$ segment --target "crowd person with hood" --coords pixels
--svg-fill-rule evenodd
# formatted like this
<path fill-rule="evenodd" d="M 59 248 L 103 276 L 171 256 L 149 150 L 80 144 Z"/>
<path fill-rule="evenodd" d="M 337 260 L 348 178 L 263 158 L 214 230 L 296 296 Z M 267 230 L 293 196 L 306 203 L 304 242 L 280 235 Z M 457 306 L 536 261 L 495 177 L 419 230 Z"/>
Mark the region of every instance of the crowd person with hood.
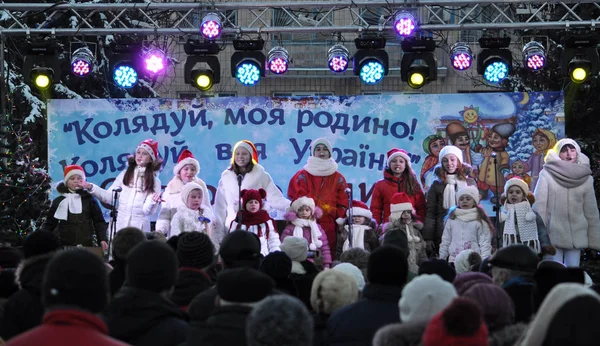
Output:
<path fill-rule="evenodd" d="M 562 283 L 570 282 L 584 284 L 585 282 L 585 272 L 580 268 L 566 267 L 561 263 L 551 260 L 543 260 L 538 265 L 538 267 L 534 275 L 535 282 L 533 290 L 533 314 L 537 313 L 542 303 L 551 290 L 556 286 Z"/>
<path fill-rule="evenodd" d="M 311 289 L 313 282 L 319 271 L 313 262 L 308 260 L 308 244 L 305 238 L 291 236 L 287 236 L 283 241 L 280 249 L 287 254 L 292 261 L 291 272 L 289 277 L 296 289 L 298 294 L 298 297 L 311 311 L 312 309 L 310 301 Z"/>
<path fill-rule="evenodd" d="M 600 219 L 589 158 L 582 152 L 577 142 L 569 138 L 562 138 L 548 152 L 534 192 L 535 201 L 533 208 L 542 218 L 547 228 L 551 243 L 556 249 L 556 253 L 553 257 L 554 260 L 563 263 L 568 267 L 579 267 L 581 250 L 588 248 L 600 251 Z"/>
<path fill-rule="evenodd" d="M 457 274 L 455 269 L 445 260 L 440 259 L 436 258 L 430 258 L 430 259 L 421 263 L 419 270 L 418 275 L 429 274 L 436 274 L 442 278 L 445 281 L 452 283 L 455 279 Z"/>
<path fill-rule="evenodd" d="M 127 227 L 121 230 L 115 235 L 112 246 L 113 246 L 113 259 L 110 263 L 113 269 L 109 272 L 109 282 L 111 297 L 115 295 L 117 291 L 121 288 L 125 280 L 126 273 L 127 255 L 131 249 L 140 243 L 146 241 L 146 236 L 140 229 L 133 227 Z"/>
<path fill-rule="evenodd" d="M 125 344 L 108 336 L 108 329 L 106 324 L 98 315 L 103 311 L 107 304 L 109 294 L 106 268 L 100 257 L 87 250 L 74 248 L 56 254 L 48 264 L 44 276 L 42 287 L 42 300 L 46 312 L 41 325 L 10 340 L 6 345 L 17 346 L 46 345 L 51 346 L 78 346 L 82 344 L 104 346 L 120 346 Z"/>
<path fill-rule="evenodd" d="M 298 291 L 294 283 L 290 278 L 292 267 L 292 260 L 285 252 L 279 251 L 271 253 L 264 258 L 260 266 L 259 270 L 274 280 L 276 289 L 280 292 L 283 293 L 298 297 Z"/>

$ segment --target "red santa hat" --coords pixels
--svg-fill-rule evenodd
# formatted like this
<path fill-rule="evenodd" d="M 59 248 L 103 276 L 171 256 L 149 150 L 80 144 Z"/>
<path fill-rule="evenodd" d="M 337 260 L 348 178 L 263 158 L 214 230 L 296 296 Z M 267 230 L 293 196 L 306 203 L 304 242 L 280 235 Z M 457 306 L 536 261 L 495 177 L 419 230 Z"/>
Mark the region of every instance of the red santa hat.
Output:
<path fill-rule="evenodd" d="M 246 210 L 245 207 L 247 203 L 251 200 L 255 200 L 259 201 L 260 206 L 261 210 L 263 206 L 263 199 L 266 198 L 267 194 L 265 190 L 261 188 L 261 189 L 257 190 L 253 189 L 245 189 L 241 191 L 242 201 L 243 204 L 242 209 Z"/>
<path fill-rule="evenodd" d="M 372 219 L 372 213 L 364 202 L 357 200 L 353 200 L 351 209 L 353 217 L 354 216 L 362 216 L 368 219 Z M 351 211 L 347 211 L 346 215 L 349 216 L 350 212 Z"/>
<path fill-rule="evenodd" d="M 399 219 L 403 211 L 409 211 L 414 212 L 414 208 L 411 200 L 407 194 L 403 192 L 398 192 L 393 195 L 391 200 L 390 207 L 390 213 L 391 211 L 390 218 Z"/>
<path fill-rule="evenodd" d="M 181 152 L 181 153 L 178 159 L 178 161 L 173 170 L 174 174 L 174 175 L 178 175 L 181 169 L 185 166 L 190 164 L 194 166 L 198 174 L 200 171 L 200 167 L 199 163 L 195 158 L 190 150 L 186 149 Z"/>
<path fill-rule="evenodd" d="M 140 148 L 144 150 L 151 156 L 153 162 L 154 161 L 158 158 L 158 142 L 152 139 L 146 139 L 139 144 L 137 148 L 140 149 Z"/>
<path fill-rule="evenodd" d="M 252 162 L 257 165 L 259 161 L 258 156 L 258 152 L 255 146 L 251 141 L 245 140 L 241 140 L 235 144 L 232 154 L 231 163 L 234 163 L 235 157 L 235 153 L 238 148 L 243 148 L 247 150 L 250 154 L 252 158 Z"/>
<path fill-rule="evenodd" d="M 442 161 L 444 157 L 450 154 L 452 154 L 456 156 L 458 160 L 462 163 L 463 155 L 462 151 L 458 148 L 459 147 L 448 145 L 450 146 L 447 146 L 443 147 L 439 154 L 439 158 L 440 162 Z"/>
<path fill-rule="evenodd" d="M 332 150 L 332 145 L 330 141 L 323 137 L 316 139 L 311 143 L 311 156 L 315 156 L 314 155 L 315 148 L 320 144 L 323 144 L 327 149 L 331 155 L 333 155 Z"/>
<path fill-rule="evenodd" d="M 407 165 L 406 167 L 410 168 L 410 158 L 408 154 L 405 150 L 401 149 L 393 148 L 387 152 L 387 166 L 389 169 L 389 162 L 395 158 L 399 156 L 403 158 L 405 161 Z"/>
<path fill-rule="evenodd" d="M 71 176 L 76 175 L 80 175 L 84 181 L 86 178 L 85 173 L 82 167 L 78 165 L 69 165 L 65 167 L 64 172 L 64 180 L 63 180 L 65 184 Z"/>
<path fill-rule="evenodd" d="M 296 214 L 302 206 L 306 206 L 310 208 L 313 213 L 314 213 L 315 209 L 315 203 L 313 199 L 309 197 L 303 196 L 293 201 L 291 205 L 291 208 Z"/>

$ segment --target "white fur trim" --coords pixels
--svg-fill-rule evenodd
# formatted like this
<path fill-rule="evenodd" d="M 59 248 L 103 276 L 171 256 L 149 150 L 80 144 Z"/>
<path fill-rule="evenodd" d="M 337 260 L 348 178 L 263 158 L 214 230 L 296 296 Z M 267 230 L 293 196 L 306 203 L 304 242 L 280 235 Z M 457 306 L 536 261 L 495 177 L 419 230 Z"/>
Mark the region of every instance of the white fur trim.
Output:
<path fill-rule="evenodd" d="M 299 198 L 292 202 L 291 207 L 293 211 L 297 213 L 299 209 L 303 206 L 308 206 L 313 212 L 314 214 L 315 207 L 315 203 L 313 199 L 309 197 L 304 196 Z"/>
<path fill-rule="evenodd" d="M 370 219 L 372 218 L 372 213 L 370 210 L 362 208 L 354 207 L 352 207 L 352 215 L 355 216 L 362 216 L 367 218 Z M 347 216 L 351 215 L 350 214 L 348 210 L 347 212 Z"/>
<path fill-rule="evenodd" d="M 156 160 L 156 156 L 154 153 L 153 149 L 148 145 L 144 143 L 141 144 L 137 147 L 143 149 L 151 156 L 152 161 L 154 161 Z"/>
<path fill-rule="evenodd" d="M 410 168 L 410 157 L 404 153 L 399 151 L 395 152 L 387 158 L 387 165 L 389 168 L 389 162 L 393 160 L 394 158 L 398 156 L 402 157 L 405 161 L 406 163 L 406 167 Z"/>
<path fill-rule="evenodd" d="M 517 186 L 522 189 L 526 196 L 529 192 L 529 188 L 527 184 L 522 179 L 516 178 L 511 178 L 505 183 L 505 187 L 504 188 L 505 194 L 511 186 Z"/>
<path fill-rule="evenodd" d="M 239 141 L 235 149 L 240 148 L 240 147 L 246 149 L 250 154 L 251 158 L 251 160 L 254 152 L 254 151 L 252 147 L 247 143 L 242 141 Z M 235 152 L 232 154 L 235 155 Z"/>
<path fill-rule="evenodd" d="M 412 211 L 414 210 L 412 204 L 409 202 L 405 202 L 407 203 L 391 204 L 390 207 L 391 213 L 407 211 Z"/>
<path fill-rule="evenodd" d="M 64 183 L 66 184 L 69 178 L 74 175 L 80 175 L 84 181 L 85 179 L 85 172 L 75 169 L 70 171 L 64 176 Z"/>
<path fill-rule="evenodd" d="M 336 224 L 340 225 L 344 225 L 346 221 L 346 219 L 344 218 L 337 218 L 336 220 Z"/>
<path fill-rule="evenodd" d="M 314 156 L 314 151 L 316 147 L 320 144 L 324 144 L 330 153 L 330 155 L 333 155 L 332 150 L 332 145 L 330 141 L 323 137 L 316 139 L 311 143 L 311 156 Z"/>
<path fill-rule="evenodd" d="M 196 159 L 190 158 L 189 157 L 185 159 L 176 164 L 173 170 L 174 175 L 178 175 L 181 169 L 186 165 L 190 164 L 195 166 L 197 173 L 196 173 L 197 175 L 200 171 L 200 167 L 199 163 Z"/>
<path fill-rule="evenodd" d="M 463 155 L 461 150 L 457 147 L 449 145 L 450 146 L 447 146 L 443 147 L 439 154 L 439 158 L 440 162 L 442 161 L 444 157 L 450 154 L 452 154 L 456 156 L 458 160 L 462 163 L 462 159 Z"/>

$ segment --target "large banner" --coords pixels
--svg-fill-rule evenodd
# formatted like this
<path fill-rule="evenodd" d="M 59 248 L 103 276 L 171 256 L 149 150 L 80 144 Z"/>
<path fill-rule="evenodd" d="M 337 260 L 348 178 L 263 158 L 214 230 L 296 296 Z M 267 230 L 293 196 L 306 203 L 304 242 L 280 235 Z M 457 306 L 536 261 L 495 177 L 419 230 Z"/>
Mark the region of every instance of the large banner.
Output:
<path fill-rule="evenodd" d="M 253 140 L 260 152 L 259 160 L 285 194 L 290 179 L 307 161 L 311 141 L 319 137 L 327 137 L 333 144 L 333 156 L 352 189 L 353 198 L 369 203 L 374 183 L 383 177 L 387 150 L 396 147 L 406 150 L 411 158 L 410 164 L 425 189 L 434 181 L 433 169 L 438 162 L 439 151 L 447 144 L 458 145 L 463 151 L 463 160 L 473 166 L 471 175 L 479 181 L 484 204 L 490 213 L 494 196 L 498 193 L 488 169 L 490 160 L 497 160 L 504 167 L 498 180 L 504 186 L 503 180 L 513 175 L 529 177 L 534 185 L 539 169 L 539 154 L 564 135 L 564 102 L 562 93 L 485 93 L 481 94 L 401 95 L 311 98 L 278 98 L 258 97 L 204 98 L 192 100 L 157 99 L 89 99 L 51 100 L 48 105 L 49 173 L 54 182 L 62 182 L 64 165 L 79 164 L 84 168 L 88 180 L 106 188 L 126 166 L 127 158 L 142 140 L 153 137 L 160 143 L 159 151 L 165 162 L 160 177 L 163 187 L 173 178 L 172 170 L 182 149 L 189 148 L 200 162 L 201 168 L 199 175 L 208 185 L 213 199 L 220 175 L 230 164 L 232 146 L 241 139 Z M 540 144 L 542 136 L 549 140 Z"/>

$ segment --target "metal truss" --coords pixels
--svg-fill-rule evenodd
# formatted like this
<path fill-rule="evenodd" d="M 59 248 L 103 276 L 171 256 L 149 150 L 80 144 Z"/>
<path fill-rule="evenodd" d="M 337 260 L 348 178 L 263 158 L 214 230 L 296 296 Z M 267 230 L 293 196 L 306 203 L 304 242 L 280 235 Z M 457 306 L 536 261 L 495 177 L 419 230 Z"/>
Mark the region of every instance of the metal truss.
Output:
<path fill-rule="evenodd" d="M 600 13 L 600 1 L 582 0 L 544 1 L 520 0 L 408 0 L 402 1 L 333 0 L 329 1 L 219 2 L 189 2 L 99 3 L 0 3 L 0 36 L 51 35 L 62 36 L 130 34 L 151 35 L 198 35 L 198 23 L 204 14 L 212 11 L 221 13 L 224 23 L 224 35 L 300 33 L 364 33 L 391 30 L 395 12 L 404 9 L 416 11 L 421 22 L 421 29 L 442 31 L 538 29 L 594 28 L 600 17 L 594 17 L 593 13 Z M 38 21 L 34 23 L 33 19 L 42 17 Z M 243 22 L 237 18 L 245 18 Z"/>

